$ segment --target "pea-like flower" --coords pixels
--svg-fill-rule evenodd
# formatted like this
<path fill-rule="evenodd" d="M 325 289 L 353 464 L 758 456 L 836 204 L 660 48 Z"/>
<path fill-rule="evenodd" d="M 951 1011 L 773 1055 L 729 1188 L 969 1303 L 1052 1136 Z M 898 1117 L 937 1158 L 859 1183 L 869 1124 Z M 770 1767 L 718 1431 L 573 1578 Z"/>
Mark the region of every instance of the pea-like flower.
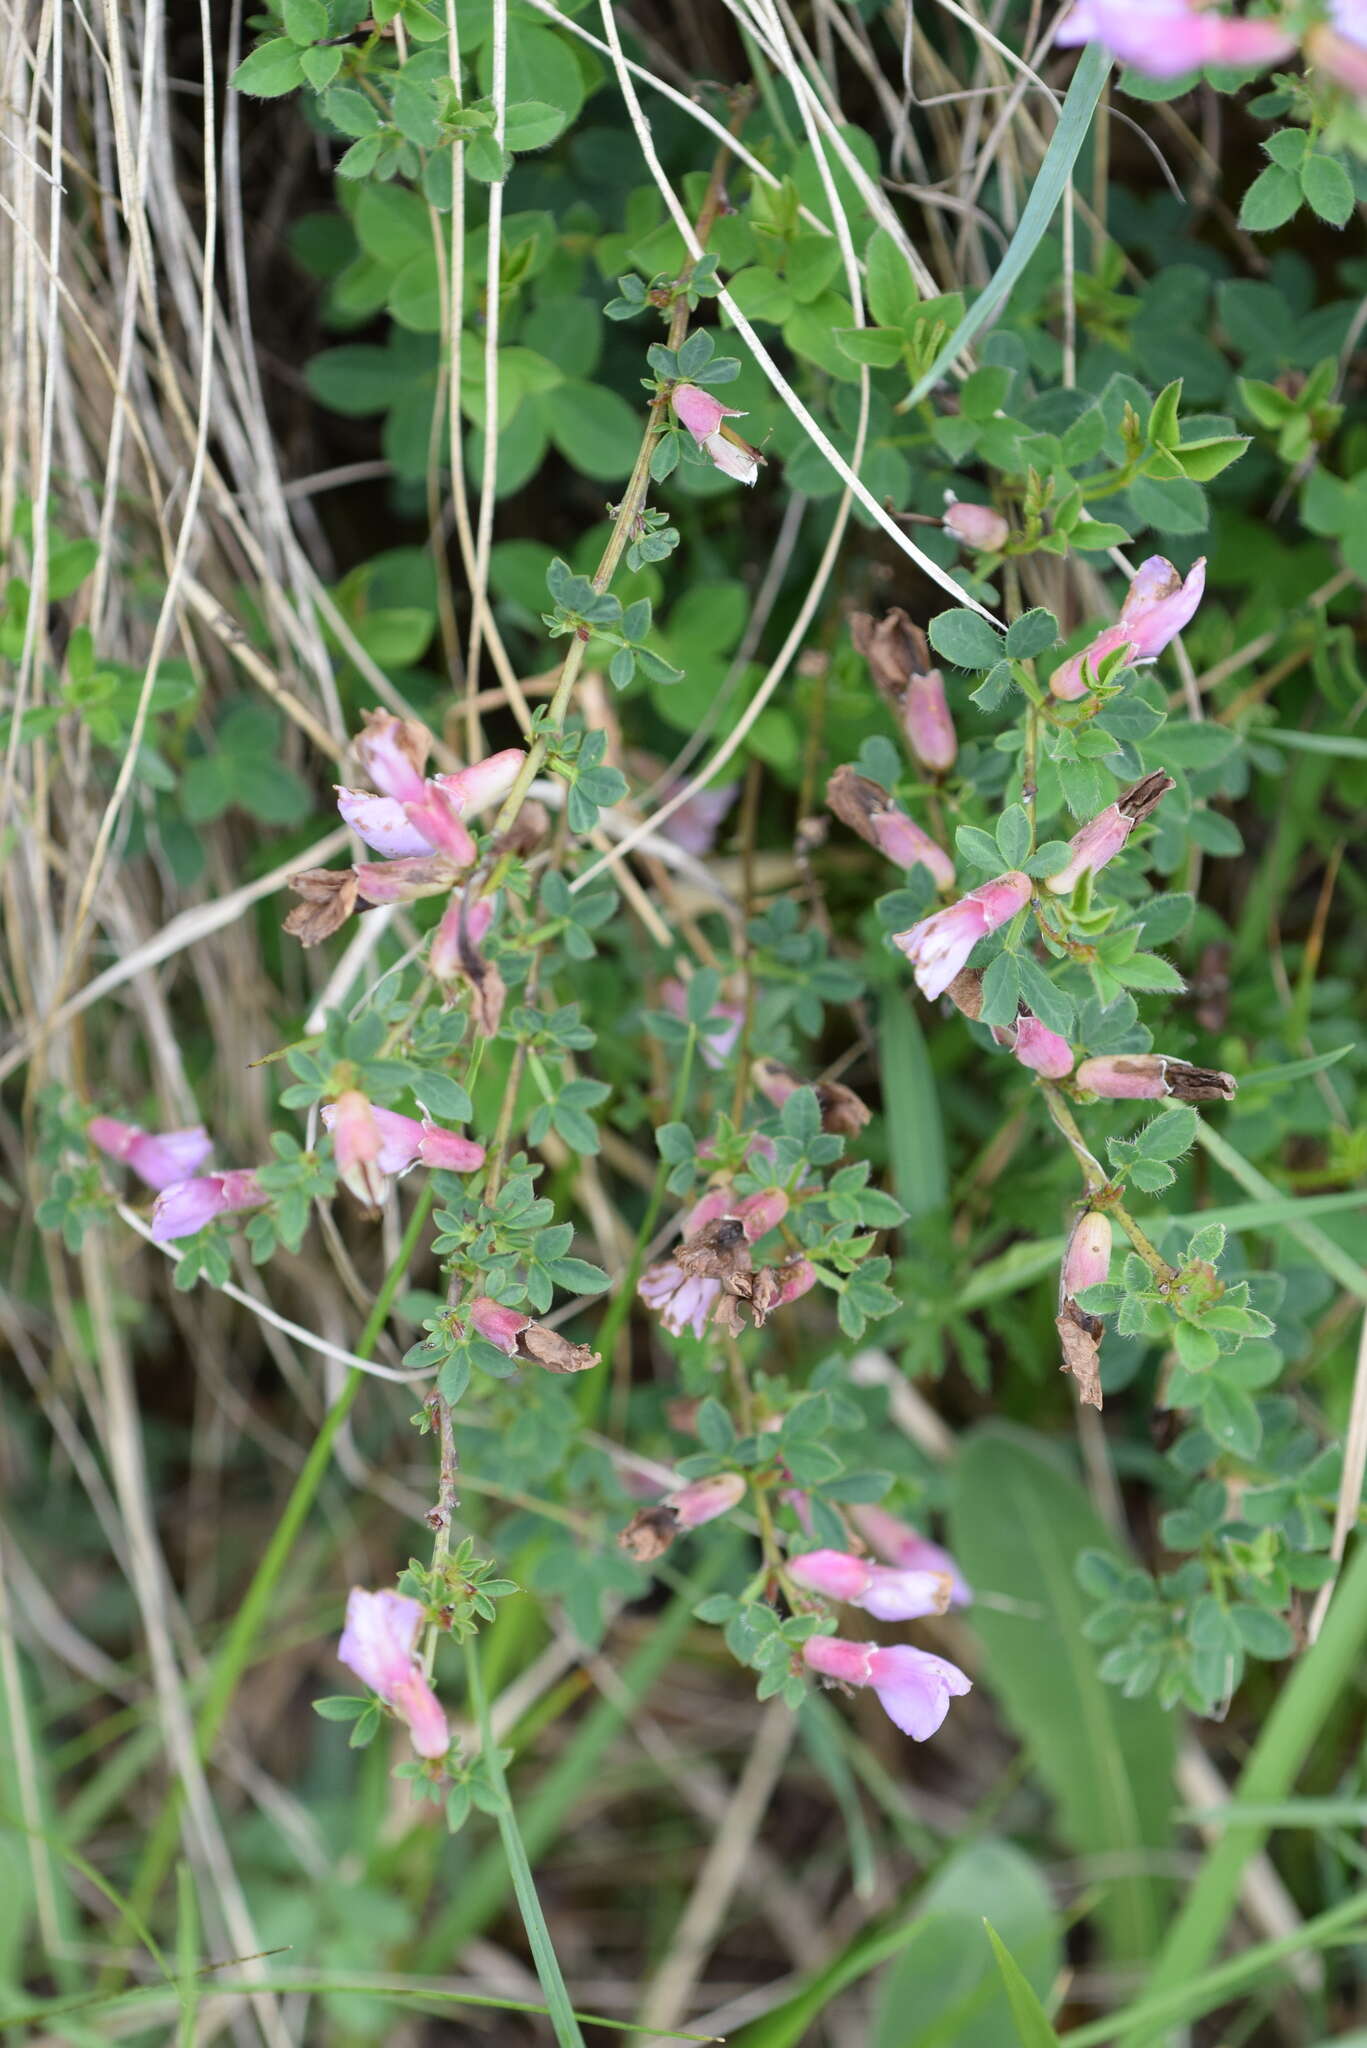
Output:
<path fill-rule="evenodd" d="M 1105 1282 L 1108 1276 L 1112 1244 L 1112 1225 L 1104 1212 L 1089 1209 L 1079 1217 L 1069 1238 L 1061 1273 L 1061 1290 L 1064 1297 L 1074 1296 L 1092 1286 Z"/>
<path fill-rule="evenodd" d="M 951 857 L 891 799 L 880 784 L 845 764 L 832 775 L 827 786 L 827 803 L 836 816 L 901 869 L 925 866 L 938 890 L 946 891 L 954 887 L 955 871 Z"/>
<path fill-rule="evenodd" d="M 1054 38 L 1059 47 L 1095 41 L 1140 72 L 1152 78 L 1169 79 L 1206 65 L 1263 68 L 1288 56 L 1295 49 L 1295 39 L 1277 21 L 1221 15 L 1190 0 L 1077 0 Z"/>
<path fill-rule="evenodd" d="M 113 1117 L 97 1115 L 87 1124 L 87 1135 L 96 1147 L 110 1157 L 128 1165 L 150 1188 L 161 1190 L 192 1177 L 212 1152 L 212 1142 L 203 1126 L 199 1126 L 154 1134 Z"/>
<path fill-rule="evenodd" d="M 1330 0 L 1329 21 L 1313 24 L 1304 37 L 1304 55 L 1313 70 L 1325 74 L 1347 90 L 1361 98 L 1367 98 L 1367 7 L 1362 0 Z"/>
<path fill-rule="evenodd" d="M 893 942 L 914 964 L 917 984 L 928 999 L 938 998 L 961 972 L 978 941 L 1006 923 L 1030 902 L 1032 893 L 1031 879 L 1021 871 L 1010 871 L 974 889 L 955 904 L 915 924 L 905 932 L 893 935 Z"/>
<path fill-rule="evenodd" d="M 265 1204 L 269 1199 L 253 1169 L 240 1169 L 189 1178 L 166 1186 L 159 1194 L 151 1216 L 151 1234 L 157 1242 L 175 1241 L 195 1234 L 220 1215 Z"/>
<path fill-rule="evenodd" d="M 828 1636 L 814 1636 L 803 1644 L 803 1658 L 809 1669 L 853 1687 L 871 1686 L 892 1722 L 918 1742 L 927 1739 L 938 1730 L 946 1717 L 951 1699 L 969 1693 L 972 1684 L 964 1672 L 948 1660 L 910 1646 L 898 1645 L 886 1647 Z"/>
<path fill-rule="evenodd" d="M 1153 773 L 1125 790 L 1118 799 L 1085 824 L 1069 841 L 1070 858 L 1063 868 L 1046 879 L 1046 889 L 1059 894 L 1071 892 L 1083 875 L 1097 872 L 1122 850 L 1135 826 L 1152 814 L 1164 795 L 1176 785 L 1164 772 Z"/>
<path fill-rule="evenodd" d="M 366 1207 L 378 1207 L 385 1197 L 390 1178 L 403 1174 L 419 1162 L 431 1168 L 460 1172 L 474 1171 L 484 1163 L 483 1147 L 426 1119 L 421 1121 L 376 1106 L 359 1090 L 348 1090 L 322 1109 L 322 1121 L 333 1137 L 338 1169 L 344 1182 Z"/>
<path fill-rule="evenodd" d="M 1021 1008 L 1015 1024 L 994 1032 L 1000 1043 L 1005 1044 L 1020 1064 L 1048 1079 L 1063 1079 L 1073 1070 L 1074 1054 L 1066 1039 L 1046 1026 L 1029 1009 Z"/>
<path fill-rule="evenodd" d="M 1088 694 L 1087 666 L 1093 671 L 1110 655 L 1122 650 L 1127 663 L 1150 663 L 1189 622 L 1199 606 L 1205 587 L 1205 558 L 1199 558 L 1184 580 L 1166 558 L 1156 556 L 1145 559 L 1132 581 L 1116 623 L 1097 634 L 1087 647 L 1061 664 L 1050 677 L 1049 690 L 1061 700 L 1076 700 Z"/>
<path fill-rule="evenodd" d="M 530 1318 L 523 1312 L 484 1296 L 475 1296 L 469 1305 L 470 1328 L 508 1356 L 534 1363 L 553 1373 L 572 1373 L 584 1370 L 598 1363 L 600 1358 L 589 1346 L 574 1344 Z"/>
<path fill-rule="evenodd" d="M 855 1504 L 849 1510 L 851 1521 L 863 1539 L 877 1555 L 888 1563 L 907 1570 L 947 1574 L 951 1582 L 950 1607 L 969 1606 L 973 1597 L 971 1588 L 951 1554 L 908 1523 L 877 1504 Z"/>
<path fill-rule="evenodd" d="M 1227 1072 L 1206 1069 L 1164 1054 L 1107 1054 L 1082 1061 L 1074 1077 L 1076 1088 L 1103 1098 L 1143 1100 L 1169 1097 L 1188 1102 L 1233 1099 L 1237 1088 L 1236 1078 Z"/>
<path fill-rule="evenodd" d="M 709 392 L 691 384 L 683 383 L 675 386 L 670 396 L 670 403 L 679 422 L 719 470 L 743 484 L 754 485 L 762 458 L 757 451 L 724 427 L 725 419 L 747 416 L 743 410 L 725 406 Z"/>
<path fill-rule="evenodd" d="M 348 1597 L 345 1626 L 338 1645 L 337 1658 L 406 1722 L 414 1750 L 422 1757 L 435 1760 L 445 1756 L 450 1744 L 450 1732 L 443 1712 L 425 1676 L 415 1650 L 425 1614 L 420 1603 L 389 1589 L 374 1592 L 352 1587 Z"/>
<path fill-rule="evenodd" d="M 997 552 L 1006 545 L 1010 532 L 1007 520 L 992 507 L 951 498 L 942 521 L 944 528 L 965 545 L 979 551 Z"/>
<path fill-rule="evenodd" d="M 952 1597 L 952 1578 L 943 1571 L 906 1568 L 873 1563 L 867 1559 L 832 1549 L 819 1549 L 788 1560 L 788 1575 L 800 1586 L 840 1603 L 857 1605 L 880 1620 L 897 1621 L 944 1613 Z"/>

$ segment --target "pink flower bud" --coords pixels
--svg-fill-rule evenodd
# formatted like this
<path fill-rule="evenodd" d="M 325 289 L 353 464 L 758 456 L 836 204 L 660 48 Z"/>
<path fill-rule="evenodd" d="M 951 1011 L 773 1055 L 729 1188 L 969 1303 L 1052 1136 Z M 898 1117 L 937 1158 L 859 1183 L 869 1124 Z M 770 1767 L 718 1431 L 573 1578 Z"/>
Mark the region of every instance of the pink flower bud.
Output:
<path fill-rule="evenodd" d="M 479 1144 L 425 1119 L 420 1128 L 421 1134 L 417 1150 L 418 1159 L 430 1169 L 461 1173 L 476 1172 L 485 1162 L 485 1150 Z"/>
<path fill-rule="evenodd" d="M 157 1242 L 175 1241 L 195 1234 L 218 1215 L 265 1204 L 269 1199 L 252 1169 L 240 1169 L 188 1179 L 169 1185 L 160 1192 L 152 1211 L 151 1234 Z"/>
<path fill-rule="evenodd" d="M 789 1206 L 788 1195 L 781 1188 L 770 1188 L 751 1195 L 738 1202 L 733 1212 L 742 1222 L 746 1238 L 751 1243 L 757 1242 L 777 1226 L 787 1213 Z"/>
<path fill-rule="evenodd" d="M 965 501 L 951 500 L 942 520 L 945 529 L 963 544 L 978 551 L 1000 551 L 1009 539 L 1010 529 L 1007 520 L 993 508 Z"/>
<path fill-rule="evenodd" d="M 404 803 L 394 798 L 337 786 L 337 807 L 344 821 L 367 845 L 387 858 L 427 854 L 431 849 L 429 841 L 410 819 Z"/>
<path fill-rule="evenodd" d="M 1126 663 L 1151 662 L 1188 623 L 1200 603 L 1205 583 L 1205 558 L 1198 559 L 1184 581 L 1166 557 L 1154 556 L 1143 561 L 1129 588 L 1116 623 L 1097 634 L 1085 649 L 1059 666 L 1050 678 L 1051 693 L 1063 700 L 1077 699 L 1088 693 L 1087 663 L 1094 671 L 1107 656 L 1127 647 Z"/>
<path fill-rule="evenodd" d="M 871 813 L 868 823 L 872 837 L 879 850 L 896 865 L 907 870 L 920 866 L 926 869 L 939 891 L 947 891 L 953 888 L 956 876 L 953 860 L 919 825 L 896 805 Z"/>
<path fill-rule="evenodd" d="M 1059 665 L 1050 676 L 1049 687 L 1054 697 L 1066 701 L 1077 700 L 1087 695 L 1092 686 L 1087 673 L 1089 664 L 1093 675 L 1106 657 L 1122 649 L 1127 650 L 1126 661 L 1133 660 L 1133 641 L 1125 626 L 1116 624 L 1103 630 L 1082 650 Z"/>
<path fill-rule="evenodd" d="M 428 966 L 435 978 L 443 982 L 467 978 L 461 947 L 462 936 L 468 954 L 480 946 L 492 923 L 496 906 L 495 897 L 480 897 L 472 904 L 466 904 L 464 896 L 458 893 L 454 895 L 439 924 L 428 953 Z"/>
<path fill-rule="evenodd" d="M 1108 1217 L 1100 1211 L 1088 1210 L 1077 1220 L 1069 1239 L 1062 1268 L 1061 1291 L 1065 1298 L 1074 1296 L 1089 1287 L 1103 1283 L 1107 1279 L 1112 1245 L 1112 1228 Z"/>
<path fill-rule="evenodd" d="M 1077 0 L 1054 38 L 1060 47 L 1095 41 L 1148 77 L 1167 79 L 1206 65 L 1261 68 L 1287 57 L 1295 47 L 1294 39 L 1278 22 L 1218 15 L 1187 0 L 1146 0 L 1146 4 L 1134 5 L 1130 0 Z"/>
<path fill-rule="evenodd" d="M 525 1313 L 494 1301 L 490 1297 L 478 1296 L 471 1301 L 469 1309 L 469 1322 L 476 1333 L 510 1357 L 518 1356 L 518 1339 L 530 1320 Z"/>
<path fill-rule="evenodd" d="M 398 717 L 380 708 L 364 712 L 365 726 L 354 742 L 355 752 L 370 782 L 381 795 L 402 803 L 419 799 L 423 789 L 423 773 L 432 738 L 419 722 Z"/>
<path fill-rule="evenodd" d="M 1162 772 L 1146 777 L 1126 790 L 1119 799 L 1087 823 L 1070 841 L 1071 857 L 1063 869 L 1048 878 L 1045 886 L 1052 892 L 1062 894 L 1071 891 L 1084 874 L 1096 872 L 1110 861 L 1125 845 L 1135 825 L 1149 816 L 1165 794 L 1175 786 L 1171 778 Z"/>
<path fill-rule="evenodd" d="M 358 1090 L 346 1090 L 322 1110 L 322 1123 L 332 1133 L 337 1167 L 343 1181 L 366 1207 L 379 1207 L 387 1191 L 387 1174 L 401 1169 L 391 1142 L 388 1166 L 380 1163 L 384 1145 L 376 1110 L 367 1097 Z M 412 1164 L 410 1157 L 401 1164 Z"/>
<path fill-rule="evenodd" d="M 1082 1061 L 1073 1080 L 1079 1089 L 1102 1098 L 1143 1100 L 1170 1097 L 1185 1101 L 1232 1100 L 1238 1087 L 1234 1076 L 1221 1071 L 1204 1069 L 1172 1057 L 1159 1054 L 1104 1055 Z"/>
<path fill-rule="evenodd" d="M 804 1257 L 795 1257 L 774 1270 L 777 1276 L 779 1290 L 774 1308 L 785 1306 L 802 1297 L 817 1284 L 816 1268 Z"/>
<path fill-rule="evenodd" d="M 501 800 L 510 792 L 525 762 L 523 749 L 506 749 L 453 773 L 440 774 L 434 778 L 436 783 L 452 800 L 462 816 L 476 815 Z"/>
<path fill-rule="evenodd" d="M 858 1644 L 833 1637 L 815 1636 L 802 1645 L 804 1660 L 810 1669 L 853 1686 L 871 1685 L 892 1722 L 916 1740 L 925 1740 L 941 1727 L 951 1698 L 964 1695 L 972 1688 L 966 1675 L 946 1659 L 908 1646 L 879 1647 L 873 1644 Z"/>
<path fill-rule="evenodd" d="M 458 868 L 445 856 L 429 851 L 422 855 L 375 863 L 359 862 L 353 866 L 351 873 L 356 893 L 369 905 L 414 901 L 435 895 L 447 895 L 458 878 Z"/>
<path fill-rule="evenodd" d="M 849 1509 L 850 1518 L 860 1535 L 878 1555 L 889 1563 L 908 1570 L 948 1574 L 951 1582 L 950 1606 L 965 1606 L 971 1603 L 972 1591 L 949 1552 L 924 1536 L 912 1526 L 876 1504 L 856 1504 Z"/>
<path fill-rule="evenodd" d="M 746 1483 L 740 1473 L 726 1472 L 690 1482 L 666 1497 L 666 1505 L 673 1511 L 678 1527 L 683 1530 L 692 1529 L 730 1512 L 745 1497 Z"/>
<path fill-rule="evenodd" d="M 893 942 L 914 964 L 917 983 L 928 1000 L 940 996 L 963 968 L 978 941 L 1007 922 L 1030 902 L 1032 893 L 1031 879 L 1020 871 L 1010 871 L 972 891 L 955 904 L 914 925 L 906 932 L 893 935 Z"/>
<path fill-rule="evenodd" d="M 430 1759 L 444 1757 L 451 1738 L 446 1721 L 415 1654 L 423 1617 L 422 1605 L 389 1589 L 374 1593 L 354 1587 L 349 1594 L 344 1629 L 337 1648 L 338 1659 L 400 1716 L 408 1726 L 413 1746 L 418 1755 Z"/>
<path fill-rule="evenodd" d="M 1012 1054 L 1020 1064 L 1048 1079 L 1062 1079 L 1072 1071 L 1074 1059 L 1072 1050 L 1065 1039 L 1047 1027 L 1031 1013 L 1027 1012 L 1017 1018 L 1011 1045 Z"/>
<path fill-rule="evenodd" d="M 832 1549 L 822 1549 L 789 1559 L 788 1574 L 797 1584 L 841 1603 L 858 1605 L 881 1620 L 896 1621 L 943 1613 L 950 1603 L 952 1587 L 949 1574 L 874 1564 L 865 1559 Z"/>
<path fill-rule="evenodd" d="M 704 389 L 687 383 L 675 385 L 670 397 L 671 406 L 679 422 L 691 436 L 698 447 L 705 447 L 710 437 L 718 433 L 725 418 L 746 416 L 743 411 L 725 406 L 720 400 Z"/>
<path fill-rule="evenodd" d="M 733 1197 L 729 1185 L 708 1189 L 695 1205 L 680 1219 L 679 1226 L 684 1237 L 691 1238 L 729 1213 Z"/>
<path fill-rule="evenodd" d="M 957 739 L 941 671 L 933 669 L 911 677 L 902 701 L 902 721 L 911 750 L 922 767 L 935 774 L 946 774 L 953 767 L 957 754 Z"/>
<path fill-rule="evenodd" d="M 749 445 L 720 432 L 708 437 L 705 447 L 711 461 L 720 472 L 745 485 L 752 486 L 756 481 L 761 458 L 756 450 Z"/>
<path fill-rule="evenodd" d="M 93 1144 L 109 1156 L 127 1164 L 149 1186 L 158 1191 L 189 1179 L 211 1154 L 213 1144 L 202 1125 L 155 1135 L 111 1117 L 97 1116 L 91 1119 L 86 1130 Z"/>

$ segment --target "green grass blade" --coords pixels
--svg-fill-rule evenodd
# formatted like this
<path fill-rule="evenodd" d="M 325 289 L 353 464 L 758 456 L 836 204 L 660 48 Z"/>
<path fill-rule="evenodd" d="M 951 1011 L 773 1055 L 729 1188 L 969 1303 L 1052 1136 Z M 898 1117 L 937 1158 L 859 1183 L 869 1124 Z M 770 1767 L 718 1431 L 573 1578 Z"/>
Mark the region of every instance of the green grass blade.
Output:
<path fill-rule="evenodd" d="M 1313 1224 L 1306 1221 L 1295 1199 L 1285 1195 L 1218 1132 L 1203 1121 L 1198 1131 L 1198 1141 L 1211 1158 L 1249 1193 L 1266 1201 L 1283 1202 L 1286 1212 L 1281 1225 L 1346 1291 L 1367 1303 L 1367 1270 Z M 1358 1193 L 1357 1204 L 1367 1208 L 1367 1197 Z"/>
<path fill-rule="evenodd" d="M 906 989 L 892 989 L 884 993 L 879 1012 L 882 1085 L 893 1190 L 912 1221 L 946 1209 L 949 1196 L 948 1168 L 938 1091 L 923 1032 Z"/>
<path fill-rule="evenodd" d="M 1059 2040 L 1033 1988 L 989 1921 L 984 1919 L 983 1923 L 1007 1992 L 1020 2048 L 1059 2048 Z"/>
<path fill-rule="evenodd" d="M 938 384 L 949 368 L 1005 302 L 1048 229 L 1086 137 L 1111 64 L 1110 56 L 1095 42 L 1084 49 L 1063 104 L 1053 136 L 1035 179 L 1008 249 L 991 280 L 909 395 L 906 406 L 914 406 Z"/>

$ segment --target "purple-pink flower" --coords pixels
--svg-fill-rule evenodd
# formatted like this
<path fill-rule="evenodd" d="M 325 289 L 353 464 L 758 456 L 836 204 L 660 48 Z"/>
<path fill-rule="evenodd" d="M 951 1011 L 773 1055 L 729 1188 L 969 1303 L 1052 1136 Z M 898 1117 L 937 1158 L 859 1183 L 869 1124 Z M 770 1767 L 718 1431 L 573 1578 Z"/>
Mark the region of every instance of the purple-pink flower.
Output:
<path fill-rule="evenodd" d="M 951 1554 L 908 1523 L 876 1504 L 855 1504 L 849 1510 L 850 1519 L 865 1542 L 884 1560 L 903 1569 L 947 1574 L 951 1582 L 950 1606 L 968 1606 L 972 1600 L 972 1591 Z"/>
<path fill-rule="evenodd" d="M 1059 47 L 1095 41 L 1148 77 L 1169 79 L 1206 65 L 1263 68 L 1286 57 L 1295 49 L 1295 39 L 1278 21 L 1221 15 L 1193 0 L 1077 0 L 1054 38 Z"/>
<path fill-rule="evenodd" d="M 679 1530 L 690 1530 L 730 1512 L 745 1496 L 746 1482 L 738 1472 L 725 1472 L 689 1482 L 667 1496 L 665 1504 L 672 1510 Z"/>
<path fill-rule="evenodd" d="M 1021 871 L 1010 871 L 974 889 L 956 903 L 894 936 L 892 942 L 914 963 L 915 977 L 923 994 L 931 1000 L 941 995 L 963 968 L 978 941 L 1006 923 L 1030 902 L 1032 893 L 1031 879 Z"/>
<path fill-rule="evenodd" d="M 1045 885 L 1052 893 L 1069 893 L 1085 874 L 1095 874 L 1122 850 L 1135 826 L 1150 816 L 1164 795 L 1176 785 L 1166 773 L 1156 772 L 1130 787 L 1113 803 L 1088 822 L 1070 841 L 1070 858 L 1061 870 L 1048 877 Z"/>
<path fill-rule="evenodd" d="M 735 803 L 741 784 L 733 781 L 697 790 L 659 825 L 660 834 L 697 858 L 711 852 L 721 825 Z M 681 786 L 673 782 L 662 794 L 667 802 Z"/>
<path fill-rule="evenodd" d="M 670 396 L 670 402 L 678 420 L 718 469 L 740 482 L 751 486 L 755 482 L 761 458 L 757 451 L 724 428 L 725 419 L 746 416 L 743 410 L 727 407 L 710 393 L 694 385 L 683 383 L 675 386 Z"/>
<path fill-rule="evenodd" d="M 151 1234 L 157 1242 L 173 1241 L 193 1235 L 219 1215 L 264 1204 L 270 1199 L 253 1169 L 240 1169 L 189 1178 L 166 1186 L 158 1195 L 151 1217 Z"/>
<path fill-rule="evenodd" d="M 905 869 L 924 866 L 939 890 L 947 891 L 955 885 L 955 868 L 948 854 L 890 798 L 883 786 L 846 764 L 835 771 L 827 785 L 827 802 L 834 814 L 896 865 Z M 914 678 L 901 702 L 905 705 L 916 682 L 930 679 Z"/>
<path fill-rule="evenodd" d="M 813 1636 L 803 1644 L 804 1661 L 811 1670 L 853 1686 L 871 1686 L 892 1722 L 915 1740 L 925 1741 L 939 1729 L 947 1715 L 950 1700 L 971 1691 L 971 1681 L 955 1664 L 934 1654 L 904 1645 L 885 1647 L 828 1636 Z"/>
<path fill-rule="evenodd" d="M 676 1337 L 689 1328 L 697 1339 L 702 1339 L 722 1289 L 721 1280 L 717 1277 L 686 1274 L 672 1259 L 651 1264 L 639 1278 L 637 1290 L 640 1298 L 659 1315 L 664 1328 Z"/>
<path fill-rule="evenodd" d="M 820 1549 L 790 1558 L 787 1568 L 790 1577 L 799 1585 L 839 1603 L 856 1605 L 884 1621 L 906 1620 L 944 1612 L 951 1602 L 952 1578 L 943 1571 L 877 1564 L 853 1554 L 830 1549 Z"/>
<path fill-rule="evenodd" d="M 1094 672 L 1107 657 L 1122 650 L 1127 664 L 1152 661 L 1191 620 L 1201 601 L 1205 585 L 1205 558 L 1198 559 L 1184 580 L 1166 558 L 1155 556 L 1145 559 L 1133 579 L 1116 623 L 1098 633 L 1084 649 L 1061 664 L 1050 677 L 1049 690 L 1061 700 L 1076 700 L 1089 693 L 1088 666 Z"/>
<path fill-rule="evenodd" d="M 1000 1041 L 1007 1045 L 1020 1064 L 1048 1079 L 1063 1079 L 1073 1070 L 1074 1055 L 1066 1039 L 1046 1026 L 1032 1012 L 1026 1011 L 1017 1017 L 1014 1027 L 1005 1027 L 1000 1034 Z"/>
<path fill-rule="evenodd" d="M 485 1162 L 483 1147 L 428 1120 L 421 1121 L 376 1106 L 359 1090 L 348 1090 L 322 1109 L 322 1121 L 333 1137 L 339 1175 L 357 1197 L 370 1208 L 382 1203 L 390 1178 L 404 1173 L 419 1162 L 431 1168 L 460 1172 L 473 1172 Z"/>
<path fill-rule="evenodd" d="M 942 672 L 936 668 L 910 677 L 901 705 L 902 721 L 910 748 L 919 764 L 933 774 L 944 775 L 953 767 L 957 754 L 957 736 L 949 708 Z"/>
<path fill-rule="evenodd" d="M 212 1150 L 212 1141 L 202 1126 L 154 1134 L 112 1117 L 98 1115 L 91 1119 L 86 1130 L 92 1143 L 110 1157 L 128 1165 L 149 1186 L 158 1191 L 187 1179 L 207 1160 Z"/>
<path fill-rule="evenodd" d="M 348 1596 L 345 1626 L 338 1645 L 337 1658 L 401 1717 L 408 1727 L 416 1754 L 432 1760 L 445 1756 L 451 1740 L 446 1719 L 417 1658 L 416 1645 L 425 1614 L 419 1602 L 387 1589 L 374 1593 L 353 1587 Z"/>

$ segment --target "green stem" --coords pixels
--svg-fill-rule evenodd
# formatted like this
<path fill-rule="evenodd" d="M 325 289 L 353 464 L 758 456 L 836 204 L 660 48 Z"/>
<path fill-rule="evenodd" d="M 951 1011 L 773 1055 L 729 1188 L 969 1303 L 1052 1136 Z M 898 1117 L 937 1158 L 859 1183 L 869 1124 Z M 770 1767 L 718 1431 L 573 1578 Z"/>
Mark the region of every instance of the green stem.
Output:
<path fill-rule="evenodd" d="M 1179 1915 L 1170 1928 L 1146 1988 L 1145 2004 L 1189 1984 L 1217 1947 L 1234 1911 L 1245 1868 L 1262 1846 L 1268 1832 L 1267 1824 L 1239 1824 L 1238 1808 L 1277 1802 L 1287 1797 L 1341 1693 L 1356 1679 L 1367 1634 L 1367 1543 L 1359 1543 L 1331 1603 L 1319 1639 L 1301 1659 L 1266 1720 L 1238 1782 L 1223 1835 L 1208 1855 Z M 1136 2048 L 1155 2039 L 1160 2027 L 1141 2017 L 1137 2025 L 1114 2029 L 1114 2040 L 1125 2048 Z"/>
<path fill-rule="evenodd" d="M 497 1823 L 524 1926 L 559 2048 L 584 2048 L 583 2039 L 546 1924 L 527 1853 L 511 1801 L 492 1724 L 475 1639 L 471 1637 L 464 1645 L 469 1693 L 480 1735 L 481 1753 L 487 1778 L 499 1801 Z"/>
<path fill-rule="evenodd" d="M 250 1659 L 283 1570 L 329 1466 L 335 1441 L 366 1376 L 359 1367 L 352 1367 L 338 1397 L 323 1420 L 270 1541 L 213 1662 L 196 1724 L 196 1747 L 201 1758 L 208 1760 L 237 1686 Z M 179 1785 L 172 1786 L 144 1851 L 124 1916 L 125 1928 L 145 1919 L 164 1881 L 176 1849 L 181 1794 Z M 368 1360 L 385 1324 L 394 1298 L 406 1273 L 434 1197 L 429 1179 L 408 1223 L 396 1259 L 386 1275 L 356 1347 L 356 1356 Z"/>

